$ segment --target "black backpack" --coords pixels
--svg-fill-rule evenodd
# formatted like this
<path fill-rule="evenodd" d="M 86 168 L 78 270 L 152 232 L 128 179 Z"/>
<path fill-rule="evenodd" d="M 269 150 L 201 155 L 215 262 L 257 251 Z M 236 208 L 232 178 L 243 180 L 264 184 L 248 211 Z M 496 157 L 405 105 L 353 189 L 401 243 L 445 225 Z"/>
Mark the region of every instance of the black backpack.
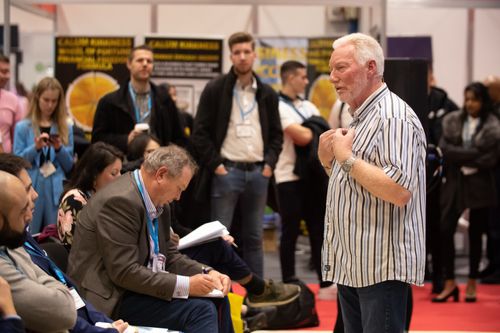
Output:
<path fill-rule="evenodd" d="M 271 329 L 286 329 L 308 327 L 314 327 L 319 326 L 319 320 L 315 306 L 315 294 L 301 281 L 294 281 L 293 284 L 299 285 L 301 289 L 300 295 L 292 302 L 284 305 L 274 306 L 272 311 L 267 311 L 267 326 L 264 328 Z"/>

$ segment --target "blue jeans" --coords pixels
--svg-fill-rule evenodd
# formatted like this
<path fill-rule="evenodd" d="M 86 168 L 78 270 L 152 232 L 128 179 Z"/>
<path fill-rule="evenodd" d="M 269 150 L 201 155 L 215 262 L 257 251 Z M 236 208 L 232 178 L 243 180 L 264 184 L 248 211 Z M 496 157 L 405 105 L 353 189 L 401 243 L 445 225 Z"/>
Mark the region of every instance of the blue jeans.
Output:
<path fill-rule="evenodd" d="M 368 287 L 356 288 L 346 286 L 338 284 L 338 294 L 340 302 L 345 331 L 347 333 L 401 333 L 405 331 L 407 301 L 410 285 L 400 281 L 386 281 Z"/>
<path fill-rule="evenodd" d="M 214 175 L 212 182 L 211 193 L 211 208 L 213 220 L 218 220 L 230 230 L 235 209 L 238 202 L 241 210 L 241 236 L 242 242 L 243 258 L 250 268 L 252 272 L 263 278 L 263 270 L 262 223 L 267 197 L 267 193 L 269 178 L 262 176 L 262 167 L 257 167 L 251 171 L 245 171 L 232 167 L 226 167 L 228 174 L 224 175 Z"/>

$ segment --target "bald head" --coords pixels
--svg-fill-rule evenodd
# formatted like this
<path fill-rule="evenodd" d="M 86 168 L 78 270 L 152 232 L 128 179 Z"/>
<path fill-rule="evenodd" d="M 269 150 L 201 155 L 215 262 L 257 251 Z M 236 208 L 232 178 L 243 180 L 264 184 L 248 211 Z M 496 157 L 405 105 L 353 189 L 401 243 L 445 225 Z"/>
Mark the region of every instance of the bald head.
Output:
<path fill-rule="evenodd" d="M 22 183 L 19 178 L 13 175 L 3 171 L 0 171 L 0 188 L 7 190 L 0 191 L 0 211 L 3 215 L 7 215 L 8 210 L 14 202 L 23 200 L 27 201 L 26 192 Z"/>
<path fill-rule="evenodd" d="M 31 211 L 29 208 L 29 204 L 28 195 L 23 184 L 19 178 L 3 171 L 0 171 L 0 186 L 3 190 L 0 193 L 0 212 L 3 221 L 2 230 L 8 225 L 7 227 L 18 233 L 23 232 L 27 223 L 31 220 L 32 216 Z"/>

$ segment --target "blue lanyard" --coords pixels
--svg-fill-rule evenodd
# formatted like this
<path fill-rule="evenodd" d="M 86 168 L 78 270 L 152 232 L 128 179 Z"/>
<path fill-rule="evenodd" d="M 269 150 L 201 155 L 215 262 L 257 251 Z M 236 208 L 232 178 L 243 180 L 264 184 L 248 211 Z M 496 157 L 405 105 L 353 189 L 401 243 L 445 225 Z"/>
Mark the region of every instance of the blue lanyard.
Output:
<path fill-rule="evenodd" d="M 152 106 L 151 95 L 151 91 L 148 95 L 148 111 L 142 116 L 144 117 L 140 117 L 140 110 L 137 105 L 136 100 L 136 94 L 132 87 L 132 85 L 130 81 L 129 83 L 129 91 L 133 102 L 135 113 L 137 123 L 144 122 L 144 120 L 148 118 L 150 114 Z"/>
<path fill-rule="evenodd" d="M 63 273 L 51 259 L 38 249 L 37 249 L 31 244 L 27 241 L 24 244 L 25 249 L 31 254 L 37 256 L 41 257 L 47 260 L 52 270 L 56 275 L 58 280 L 62 283 L 66 285 L 67 285 L 67 282 L 65 278 Z"/>
<path fill-rule="evenodd" d="M 238 93 L 236 89 L 237 88 L 233 88 L 233 95 L 235 98 L 237 103 L 238 109 L 239 107 L 241 117 L 244 122 L 246 116 L 250 114 L 254 109 L 256 105 L 256 100 L 255 95 L 252 104 L 248 110 L 244 110 L 242 105 L 241 105 Z"/>
<path fill-rule="evenodd" d="M 296 108 L 296 106 L 291 101 L 287 100 L 284 98 L 280 96 L 279 99 L 293 108 L 293 109 L 304 121 L 308 119 Z"/>
<path fill-rule="evenodd" d="M 159 253 L 158 230 L 158 220 L 156 217 L 152 222 L 147 211 L 146 214 L 148 231 L 153 241 L 154 245 L 154 252 L 157 256 Z M 134 173 L 134 177 L 137 184 L 139 190 L 144 201 L 145 196 L 143 187 L 139 178 L 139 170 L 135 170 Z"/>

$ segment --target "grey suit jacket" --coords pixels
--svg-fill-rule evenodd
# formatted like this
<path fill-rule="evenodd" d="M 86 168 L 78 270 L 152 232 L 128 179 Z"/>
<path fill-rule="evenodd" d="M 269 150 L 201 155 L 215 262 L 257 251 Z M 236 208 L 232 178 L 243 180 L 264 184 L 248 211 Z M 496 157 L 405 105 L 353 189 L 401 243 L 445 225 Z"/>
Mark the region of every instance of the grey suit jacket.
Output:
<path fill-rule="evenodd" d="M 28 253 L 21 247 L 14 250 L 6 250 L 7 256 L 0 255 L 0 274 L 10 285 L 15 307 L 19 315 L 23 320 L 27 329 L 39 332 L 53 333 L 56 332 L 66 332 L 73 327 L 76 321 L 77 315 L 74 301 L 67 287 L 49 275 L 32 262 Z"/>
<path fill-rule="evenodd" d="M 68 273 L 77 284 L 81 295 L 99 310 L 111 316 L 116 309 L 122 296 L 126 290 L 167 300 L 171 300 L 176 283 L 176 274 L 191 276 L 202 272 L 202 265 L 179 253 L 174 244 L 170 244 L 170 211 L 168 206 L 164 208 L 164 212 L 159 218 L 159 251 L 166 256 L 165 272 L 154 272 L 147 267 L 149 256 L 149 238 L 147 228 L 146 208 L 132 174 L 127 173 L 95 194 L 80 213 L 69 258 Z"/>

